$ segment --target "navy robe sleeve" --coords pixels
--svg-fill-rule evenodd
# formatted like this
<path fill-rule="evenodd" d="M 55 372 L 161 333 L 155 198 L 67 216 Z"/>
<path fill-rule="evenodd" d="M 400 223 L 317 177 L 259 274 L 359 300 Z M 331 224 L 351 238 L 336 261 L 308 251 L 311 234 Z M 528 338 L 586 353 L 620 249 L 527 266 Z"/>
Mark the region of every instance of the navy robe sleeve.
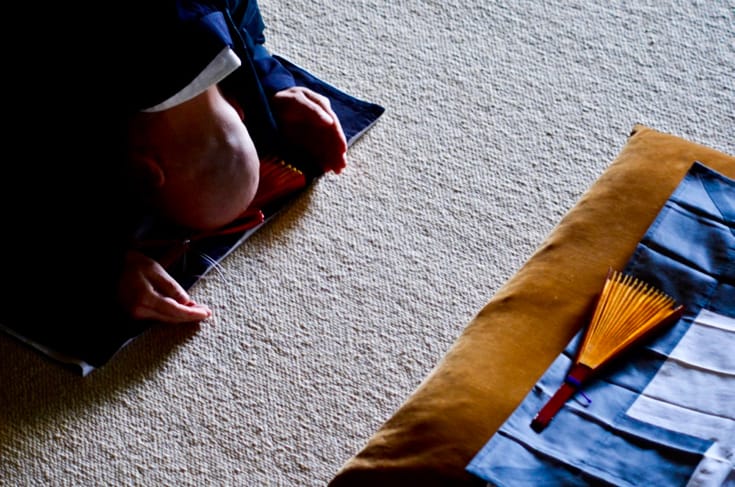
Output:
<path fill-rule="evenodd" d="M 185 87 L 225 48 L 231 48 L 241 59 L 246 76 L 255 76 L 259 85 L 255 91 L 268 97 L 295 84 L 293 77 L 265 47 L 265 27 L 257 2 L 253 0 L 221 2 L 183 0 L 156 2 L 145 2 L 141 0 L 131 0 L 124 4 L 123 20 L 120 25 L 134 36 L 119 31 L 119 48 L 115 56 L 120 80 L 129 106 L 140 109 L 155 105 L 167 99 Z"/>
<path fill-rule="evenodd" d="M 257 74 L 266 94 L 270 97 L 277 92 L 296 85 L 294 78 L 288 70 L 266 49 L 265 24 L 256 0 L 243 1 L 229 1 L 228 11 L 238 32 L 242 37 L 256 70 Z"/>

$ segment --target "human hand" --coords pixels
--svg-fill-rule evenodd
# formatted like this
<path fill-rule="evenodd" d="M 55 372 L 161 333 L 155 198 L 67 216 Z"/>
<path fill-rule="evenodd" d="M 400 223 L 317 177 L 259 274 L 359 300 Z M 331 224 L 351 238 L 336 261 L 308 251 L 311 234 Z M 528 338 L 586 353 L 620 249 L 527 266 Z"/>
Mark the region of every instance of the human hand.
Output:
<path fill-rule="evenodd" d="M 272 107 L 286 142 L 296 148 L 304 151 L 325 171 L 331 170 L 338 174 L 346 165 L 347 142 L 339 120 L 332 108 L 328 98 L 310 89 L 296 86 L 277 92 L 272 98 Z"/>
<path fill-rule="evenodd" d="M 184 323 L 197 322 L 210 317 L 212 313 L 208 307 L 195 303 L 175 279 L 156 261 L 137 251 L 128 251 L 125 257 L 125 262 L 118 290 L 118 299 L 124 310 L 135 319 L 147 319 L 170 323 Z"/>

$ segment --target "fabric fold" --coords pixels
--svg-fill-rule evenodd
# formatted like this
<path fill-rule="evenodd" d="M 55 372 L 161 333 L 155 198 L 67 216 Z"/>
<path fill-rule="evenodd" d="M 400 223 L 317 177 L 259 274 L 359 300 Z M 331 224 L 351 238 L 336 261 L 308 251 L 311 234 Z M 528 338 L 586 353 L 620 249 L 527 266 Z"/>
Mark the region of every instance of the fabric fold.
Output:
<path fill-rule="evenodd" d="M 686 306 L 684 316 L 673 326 L 611 368 L 585 390 L 592 402 L 583 406 L 571 399 L 546 430 L 536 434 L 528 424 L 555 386 L 562 382 L 570 364 L 568 356 L 577 344 L 574 340 L 518 407 L 466 467 L 469 472 L 496 485 L 517 485 L 518 478 L 532 479 L 539 485 L 591 485 L 600 480 L 615 485 L 677 485 L 720 486 L 731 474 L 735 457 L 735 415 L 732 410 L 735 399 L 735 370 L 731 356 L 735 337 L 735 237 L 734 233 L 735 181 L 696 161 L 664 205 L 634 251 L 624 270 L 657 288 Z M 567 484 L 572 471 L 577 483 Z"/>

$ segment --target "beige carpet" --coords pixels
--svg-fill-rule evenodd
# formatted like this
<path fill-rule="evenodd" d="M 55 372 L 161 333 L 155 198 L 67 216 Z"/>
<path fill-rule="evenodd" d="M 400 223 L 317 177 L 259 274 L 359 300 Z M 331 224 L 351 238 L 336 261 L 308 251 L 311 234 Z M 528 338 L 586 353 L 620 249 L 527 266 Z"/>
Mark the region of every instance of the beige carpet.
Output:
<path fill-rule="evenodd" d="M 0 485 L 96 486 L 141 485 L 323 486 L 422 380 L 477 310 L 520 267 L 555 224 L 615 156 L 635 122 L 735 154 L 735 3 L 694 1 L 594 2 L 590 1 L 380 0 L 261 0 L 271 49 L 349 92 L 387 107 L 384 116 L 350 151 L 350 167 L 340 175 L 321 178 L 310 193 L 260 231 L 194 287 L 193 295 L 214 308 L 215 318 L 198 328 L 154 328 L 121 351 L 107 366 L 82 379 L 4 335 L 0 339 Z"/>

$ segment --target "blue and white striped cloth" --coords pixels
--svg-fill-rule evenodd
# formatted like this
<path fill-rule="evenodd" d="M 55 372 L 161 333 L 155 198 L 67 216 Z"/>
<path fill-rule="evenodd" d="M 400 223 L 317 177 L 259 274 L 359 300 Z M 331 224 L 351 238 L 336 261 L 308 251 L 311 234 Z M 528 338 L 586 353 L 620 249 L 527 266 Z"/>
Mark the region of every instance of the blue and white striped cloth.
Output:
<path fill-rule="evenodd" d="M 640 242 L 624 271 L 650 283 L 686 306 L 685 314 L 675 325 L 644 346 L 636 347 L 632 357 L 589 382 L 584 392 L 593 402 L 576 397 L 569 400 L 544 431 L 537 433 L 530 428 L 531 420 L 563 381 L 575 355 L 581 332 L 575 337 L 504 424 L 469 463 L 466 470 L 496 486 L 577 486 L 600 485 L 633 486 L 735 486 L 735 181 L 695 161 Z"/>

